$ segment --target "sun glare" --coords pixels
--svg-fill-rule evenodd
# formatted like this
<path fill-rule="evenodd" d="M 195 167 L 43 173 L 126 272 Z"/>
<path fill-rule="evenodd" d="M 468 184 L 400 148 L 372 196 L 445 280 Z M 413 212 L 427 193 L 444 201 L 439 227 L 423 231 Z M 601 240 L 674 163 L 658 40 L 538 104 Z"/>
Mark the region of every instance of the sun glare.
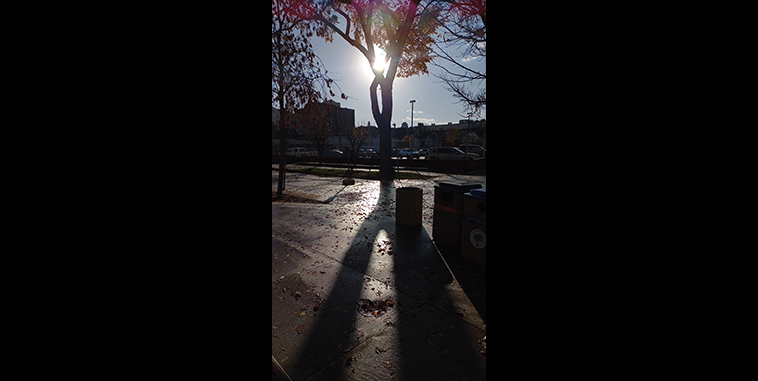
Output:
<path fill-rule="evenodd" d="M 380 70 L 383 72 L 386 68 L 385 59 L 386 55 L 383 49 L 379 48 L 378 46 L 374 45 L 375 58 L 375 62 L 369 66 L 366 61 L 364 56 L 361 65 L 367 77 L 373 79 L 374 75 L 372 68 L 376 70 Z"/>
<path fill-rule="evenodd" d="M 385 54 L 384 50 L 374 45 L 375 57 L 375 61 L 373 65 L 373 68 L 377 70 L 384 70 L 385 66 L 385 58 L 386 54 Z"/>
<path fill-rule="evenodd" d="M 373 68 L 377 70 L 381 70 L 383 71 L 385 67 L 384 57 L 383 55 L 380 57 L 377 55 Z"/>

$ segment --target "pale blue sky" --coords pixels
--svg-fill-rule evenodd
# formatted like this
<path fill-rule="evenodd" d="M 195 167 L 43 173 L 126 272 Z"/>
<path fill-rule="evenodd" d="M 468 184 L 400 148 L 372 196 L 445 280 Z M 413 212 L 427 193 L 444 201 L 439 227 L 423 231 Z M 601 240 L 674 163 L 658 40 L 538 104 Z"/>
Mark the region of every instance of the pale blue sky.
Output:
<path fill-rule="evenodd" d="M 366 58 L 355 48 L 335 34 L 333 43 L 327 43 L 322 39 L 313 37 L 311 41 L 315 53 L 320 57 L 329 73 L 330 77 L 338 83 L 343 92 L 351 98 L 347 100 L 339 99 L 339 92 L 335 86 L 334 90 L 337 96 L 334 101 L 341 103 L 341 107 L 355 109 L 355 125 L 361 125 L 370 120 L 371 125 L 376 125 L 371 112 L 368 88 L 373 78 Z M 410 100 L 415 98 L 413 125 L 420 122 L 442 124 L 449 122 L 457 123 L 460 119 L 466 119 L 464 105 L 458 104 L 452 96 L 432 74 L 442 70 L 428 64 L 430 74 L 403 78 L 396 78 L 393 85 L 393 112 L 391 124 L 396 123 L 398 128 L 404 122 L 410 123 Z M 474 69 L 486 72 L 484 60 L 473 59 L 464 64 Z M 485 109 L 477 119 L 486 119 L 486 109 Z"/>

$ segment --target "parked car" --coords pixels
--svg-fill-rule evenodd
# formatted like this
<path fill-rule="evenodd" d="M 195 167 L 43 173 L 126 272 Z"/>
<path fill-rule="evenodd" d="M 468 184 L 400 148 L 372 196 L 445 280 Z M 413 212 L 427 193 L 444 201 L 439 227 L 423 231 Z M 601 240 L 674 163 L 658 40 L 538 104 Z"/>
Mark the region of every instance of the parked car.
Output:
<path fill-rule="evenodd" d="M 483 147 L 479 145 L 471 144 L 463 144 L 458 147 L 461 151 L 469 153 L 474 153 L 480 156 L 481 157 L 485 157 L 486 155 L 486 149 Z"/>
<path fill-rule="evenodd" d="M 419 152 L 419 156 L 427 156 L 428 152 L 430 148 L 425 148 L 418 151 Z"/>
<path fill-rule="evenodd" d="M 445 160 L 469 160 L 480 157 L 477 154 L 469 153 L 468 154 L 455 147 L 438 147 L 429 149 L 426 159 L 429 160 L 436 160 L 440 159 Z"/>
<path fill-rule="evenodd" d="M 293 156 L 298 159 L 303 157 L 304 156 L 317 156 L 317 155 L 316 151 L 306 151 L 305 148 L 299 147 L 290 147 L 286 152 L 287 157 L 288 156 Z"/>
<path fill-rule="evenodd" d="M 332 149 L 334 150 L 331 150 L 326 153 L 326 157 L 343 157 L 346 155 L 341 151 L 336 149 Z"/>
<path fill-rule="evenodd" d="M 374 149 L 359 149 L 358 152 L 358 157 L 361 158 L 373 159 L 374 158 L 379 158 L 379 154 L 374 151 L 372 150 Z"/>
<path fill-rule="evenodd" d="M 420 156 L 418 151 L 414 151 L 408 148 L 404 148 L 399 151 L 398 156 L 402 157 L 417 158 Z"/>

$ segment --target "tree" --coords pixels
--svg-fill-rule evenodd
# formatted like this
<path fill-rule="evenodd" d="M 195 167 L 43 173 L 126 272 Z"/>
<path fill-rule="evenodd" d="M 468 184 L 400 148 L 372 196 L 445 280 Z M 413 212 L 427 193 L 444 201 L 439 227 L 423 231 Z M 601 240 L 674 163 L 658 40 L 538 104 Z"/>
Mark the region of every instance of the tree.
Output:
<path fill-rule="evenodd" d="M 460 130 L 455 128 L 449 129 L 445 136 L 446 138 L 446 145 L 449 146 L 453 146 L 459 138 L 460 136 Z"/>
<path fill-rule="evenodd" d="M 311 18 L 321 23 L 361 52 L 371 66 L 375 77 L 369 87 L 372 114 L 379 130 L 380 152 L 380 178 L 384 180 L 395 178 L 391 160 L 391 132 L 390 125 L 393 108 L 393 99 L 392 88 L 395 77 L 407 77 L 419 74 L 428 74 L 427 65 L 432 59 L 430 46 L 433 41 L 433 36 L 439 24 L 436 20 L 440 9 L 436 1 L 428 1 L 420 8 L 421 0 L 327 0 L 312 3 L 314 12 Z M 384 58 L 380 59 L 377 54 L 378 48 L 385 52 Z M 339 28 L 340 20 L 344 20 L 344 29 Z M 381 93 L 381 103 L 378 98 L 377 91 Z"/>
<path fill-rule="evenodd" d="M 301 111 L 302 117 L 301 121 L 306 134 L 307 139 L 313 143 L 314 147 L 318 154 L 319 158 L 323 156 L 330 137 L 333 135 L 334 126 L 332 126 L 331 113 L 327 106 L 323 104 L 313 103 L 309 103 Z"/>
<path fill-rule="evenodd" d="M 350 145 L 350 152 L 348 152 L 348 172 L 351 177 L 352 173 L 352 169 L 354 168 L 355 164 L 354 162 L 358 151 L 366 140 L 370 135 L 370 130 L 366 127 L 355 127 L 350 130 L 347 137 Z"/>
<path fill-rule="evenodd" d="M 486 0 L 450 0 L 442 13 L 446 16 L 439 21 L 443 30 L 440 37 L 434 42 L 435 50 L 435 55 L 439 60 L 431 64 L 442 69 L 442 73 L 433 75 L 441 80 L 447 90 L 452 92 L 455 98 L 474 114 L 478 114 L 486 105 L 486 72 L 475 70 L 465 63 L 473 59 L 486 59 Z M 451 53 L 456 50 L 461 51 L 456 60 Z M 446 67 L 443 63 L 451 65 Z"/>
<path fill-rule="evenodd" d="M 334 96 L 330 86 L 334 82 L 327 75 L 327 71 L 322 69 L 323 65 L 313 51 L 309 38 L 315 34 L 321 37 L 330 38 L 325 29 L 307 21 L 310 14 L 308 4 L 300 0 L 272 0 L 272 105 L 278 105 L 279 115 L 278 123 L 272 124 L 272 128 L 278 132 L 280 139 L 279 175 L 276 198 L 280 198 L 285 187 L 286 157 L 288 129 L 295 125 L 299 117 L 296 111 L 309 103 L 321 101 L 326 92 Z"/>

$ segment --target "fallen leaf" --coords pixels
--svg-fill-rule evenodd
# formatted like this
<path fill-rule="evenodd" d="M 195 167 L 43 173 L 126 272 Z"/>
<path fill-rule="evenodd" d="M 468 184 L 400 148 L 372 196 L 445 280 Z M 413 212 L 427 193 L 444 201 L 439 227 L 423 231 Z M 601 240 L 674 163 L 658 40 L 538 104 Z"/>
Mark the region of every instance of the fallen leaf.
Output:
<path fill-rule="evenodd" d="M 392 367 L 392 363 L 389 361 L 387 361 L 386 364 L 387 368 L 391 368 Z"/>

